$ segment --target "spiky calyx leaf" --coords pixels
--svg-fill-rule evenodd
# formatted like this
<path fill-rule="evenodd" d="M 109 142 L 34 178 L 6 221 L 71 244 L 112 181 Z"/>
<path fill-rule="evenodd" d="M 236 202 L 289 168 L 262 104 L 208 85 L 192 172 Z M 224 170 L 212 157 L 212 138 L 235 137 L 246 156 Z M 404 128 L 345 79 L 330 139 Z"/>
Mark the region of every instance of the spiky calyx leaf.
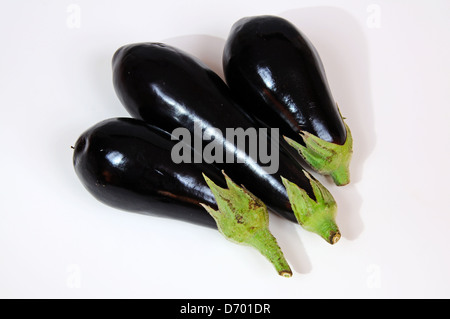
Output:
<path fill-rule="evenodd" d="M 310 181 L 316 200 L 312 199 L 305 190 L 283 177 L 282 180 L 288 194 L 292 209 L 300 225 L 307 230 L 318 234 L 328 242 L 331 244 L 337 243 L 341 236 L 339 229 L 335 221 L 335 218 L 337 210 L 337 205 L 332 195 L 324 186 L 314 179 L 304 170 L 304 173 Z"/>
<path fill-rule="evenodd" d="M 298 151 L 299 153 L 314 170 L 321 174 L 331 176 L 336 185 L 341 186 L 348 184 L 350 181 L 349 166 L 353 151 L 353 140 L 350 129 L 347 124 L 344 123 L 346 130 L 346 140 L 344 144 L 340 145 L 325 141 L 316 136 L 315 135 L 305 131 L 299 133 L 304 142 L 306 147 L 295 141 L 285 136 L 284 137 L 288 144 Z"/>
<path fill-rule="evenodd" d="M 243 186 L 241 187 L 236 184 L 224 173 L 227 185 L 227 189 L 218 186 L 205 175 L 203 175 L 217 202 L 218 211 L 206 205 L 202 204 L 205 209 L 215 220 L 219 230 L 226 238 L 235 243 L 252 246 L 260 251 L 274 266 L 280 275 L 286 277 L 292 277 L 292 272 L 275 238 L 269 230 L 269 217 L 266 205 Z"/>

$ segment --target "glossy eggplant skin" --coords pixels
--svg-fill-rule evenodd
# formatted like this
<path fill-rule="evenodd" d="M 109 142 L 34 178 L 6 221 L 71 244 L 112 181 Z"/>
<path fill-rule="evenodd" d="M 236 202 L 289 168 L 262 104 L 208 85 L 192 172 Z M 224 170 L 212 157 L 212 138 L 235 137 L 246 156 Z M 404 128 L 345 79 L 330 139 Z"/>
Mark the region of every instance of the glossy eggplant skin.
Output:
<path fill-rule="evenodd" d="M 112 63 L 114 88 L 123 105 L 131 115 L 170 132 L 179 127 L 184 127 L 193 133 L 195 123 L 201 123 L 203 130 L 213 127 L 225 132 L 227 128 L 242 128 L 259 127 L 252 118 L 234 100 L 229 89 L 223 80 L 199 60 L 183 51 L 162 43 L 138 43 L 123 46 L 115 52 Z M 306 191 L 311 198 L 315 198 L 310 181 L 296 162 L 291 160 L 286 153 L 279 152 L 279 171 L 274 174 L 266 174 L 259 164 L 247 156 L 244 163 L 214 163 L 217 167 L 224 171 L 236 184 L 243 185 L 275 212 L 291 221 L 296 222 L 286 190 L 282 182 L 281 176 L 291 181 Z M 235 148 L 234 153 L 242 153 Z M 223 152 L 230 152 L 228 148 Z"/>
<path fill-rule="evenodd" d="M 315 135 L 324 141 L 342 145 L 346 140 L 346 129 L 329 87 L 321 60 L 316 50 L 311 43 L 295 26 L 285 19 L 274 16 L 256 16 L 243 18 L 237 21 L 232 27 L 224 48 L 223 59 L 223 65 L 226 81 L 236 98 L 244 109 L 250 113 L 256 115 L 258 119 L 267 125 L 280 128 L 281 134 L 295 140 L 299 140 L 298 133 L 305 131 Z"/>
<path fill-rule="evenodd" d="M 213 218 L 199 203 L 203 203 L 217 209 L 215 198 L 202 175 L 203 172 L 218 185 L 225 186 L 224 178 L 220 171 L 209 165 L 175 164 L 171 159 L 171 150 L 175 142 L 171 138 L 170 134 L 162 130 L 151 126 L 140 120 L 127 118 L 111 118 L 103 121 L 93 126 L 80 135 L 74 147 L 73 162 L 75 171 L 84 186 L 96 199 L 112 207 L 122 210 L 181 220 L 195 224 L 215 228 L 217 227 Z"/>

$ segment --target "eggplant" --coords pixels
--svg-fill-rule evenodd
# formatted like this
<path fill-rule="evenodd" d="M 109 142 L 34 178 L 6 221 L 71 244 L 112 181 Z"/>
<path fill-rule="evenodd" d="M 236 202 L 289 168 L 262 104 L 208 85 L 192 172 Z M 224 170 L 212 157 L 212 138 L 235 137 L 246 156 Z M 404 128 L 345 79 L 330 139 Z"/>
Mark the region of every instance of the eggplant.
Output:
<path fill-rule="evenodd" d="M 112 62 L 114 88 L 118 97 L 131 116 L 145 121 L 168 132 L 173 132 L 180 128 L 186 129 L 194 136 L 201 132 L 225 132 L 230 128 L 240 128 L 244 130 L 259 127 L 251 115 L 247 114 L 233 98 L 229 89 L 222 79 L 197 58 L 179 49 L 163 43 L 136 43 L 122 46 L 114 54 Z M 269 173 L 263 168 L 260 158 L 253 157 L 247 148 L 242 148 L 226 139 L 224 135 L 213 134 L 215 143 L 220 146 L 223 153 L 237 159 L 233 161 L 216 161 L 211 164 L 224 171 L 237 184 L 242 185 L 260 199 L 273 211 L 291 221 L 300 223 L 304 228 L 318 234 L 332 245 L 340 239 L 340 232 L 335 220 L 337 205 L 329 191 L 305 170 L 289 157 L 287 153 L 277 150 L 279 164 L 277 172 Z M 259 139 L 273 144 L 278 140 L 260 130 Z"/>
<path fill-rule="evenodd" d="M 281 134 L 292 148 L 287 149 L 294 156 L 300 154 L 303 160 L 311 168 L 322 175 L 330 175 L 336 185 L 346 185 L 350 182 L 349 170 L 353 141 L 349 127 L 345 124 L 337 105 L 333 98 L 319 54 L 307 37 L 303 34 L 289 21 L 277 16 L 264 15 L 242 18 L 233 24 L 223 50 L 223 67 L 226 82 L 236 98 L 247 112 L 253 114 L 265 125 L 280 128 Z"/>
<path fill-rule="evenodd" d="M 175 164 L 171 159 L 171 151 L 175 143 L 170 133 L 158 128 L 151 126 L 140 120 L 128 118 L 111 118 L 103 121 L 93 126 L 80 135 L 74 146 L 73 163 L 76 174 L 87 190 L 98 200 L 108 205 L 121 210 L 180 220 L 207 227 L 217 228 L 226 238 L 234 242 L 255 247 L 273 264 L 280 275 L 289 277 L 293 274 L 275 238 L 270 232 L 268 226 L 268 210 L 263 202 L 245 189 L 234 183 L 229 177 L 212 165 L 200 164 Z"/>

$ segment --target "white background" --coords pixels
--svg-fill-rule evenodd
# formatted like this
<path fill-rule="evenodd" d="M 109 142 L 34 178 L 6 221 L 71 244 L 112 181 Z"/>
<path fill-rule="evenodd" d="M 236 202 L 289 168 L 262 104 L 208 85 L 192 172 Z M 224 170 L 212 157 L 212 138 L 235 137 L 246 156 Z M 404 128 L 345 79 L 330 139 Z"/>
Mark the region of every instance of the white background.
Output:
<path fill-rule="evenodd" d="M 285 0 L 219 1 L 41 1 L 3 1 L 0 16 L 1 167 L 0 194 L 0 297 L 7 298 L 406 298 L 450 298 L 449 201 L 450 47 L 450 1 L 289 1 Z M 231 25 L 242 16 L 273 14 L 288 18 L 309 37 L 321 54 L 334 96 L 353 133 L 355 152 L 351 168 L 352 180 L 350 185 L 340 188 L 321 178 L 339 203 L 338 221 L 344 238 L 332 246 L 293 223 L 271 215 L 271 228 L 294 271 L 292 279 L 279 277 L 270 264 L 256 250 L 228 242 L 217 231 L 176 221 L 122 212 L 99 203 L 83 187 L 73 172 L 71 147 L 81 132 L 104 118 L 128 115 L 118 100 L 112 86 L 110 59 L 118 47 L 131 42 L 160 41 L 175 45 L 198 56 L 221 75 L 221 51 Z"/>

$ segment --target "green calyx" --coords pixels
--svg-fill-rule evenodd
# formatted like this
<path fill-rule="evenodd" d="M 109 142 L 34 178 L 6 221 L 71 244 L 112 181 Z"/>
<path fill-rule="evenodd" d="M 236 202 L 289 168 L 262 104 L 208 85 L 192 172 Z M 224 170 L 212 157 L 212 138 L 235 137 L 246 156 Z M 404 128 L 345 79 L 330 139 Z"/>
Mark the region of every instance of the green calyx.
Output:
<path fill-rule="evenodd" d="M 305 175 L 309 178 L 316 200 L 313 200 L 307 193 L 307 192 L 285 178 L 281 177 L 288 194 L 292 209 L 300 225 L 307 230 L 316 233 L 326 240 L 329 244 L 334 244 L 338 242 L 341 236 L 339 229 L 335 221 L 335 218 L 337 210 L 337 205 L 332 195 L 324 186 L 314 179 L 304 170 Z"/>
<path fill-rule="evenodd" d="M 235 243 L 252 246 L 260 251 L 274 266 L 279 274 L 284 277 L 292 277 L 292 272 L 275 238 L 269 230 L 269 216 L 266 205 L 259 199 L 248 191 L 245 187 L 241 187 L 236 184 L 224 173 L 228 189 L 225 189 L 218 186 L 205 175 L 203 175 L 217 202 L 218 211 L 204 204 L 201 204 L 206 210 L 215 220 L 219 230 L 226 238 Z"/>
<path fill-rule="evenodd" d="M 300 135 L 305 143 L 306 147 L 295 141 L 285 136 L 284 137 L 288 144 L 298 151 L 299 153 L 312 168 L 319 173 L 325 175 L 330 175 L 336 185 L 341 186 L 348 184 L 350 182 L 349 167 L 352 154 L 353 141 L 351 133 L 348 125 L 344 123 L 347 137 L 345 143 L 341 145 L 325 141 L 310 133 L 305 131 L 300 132 Z"/>

